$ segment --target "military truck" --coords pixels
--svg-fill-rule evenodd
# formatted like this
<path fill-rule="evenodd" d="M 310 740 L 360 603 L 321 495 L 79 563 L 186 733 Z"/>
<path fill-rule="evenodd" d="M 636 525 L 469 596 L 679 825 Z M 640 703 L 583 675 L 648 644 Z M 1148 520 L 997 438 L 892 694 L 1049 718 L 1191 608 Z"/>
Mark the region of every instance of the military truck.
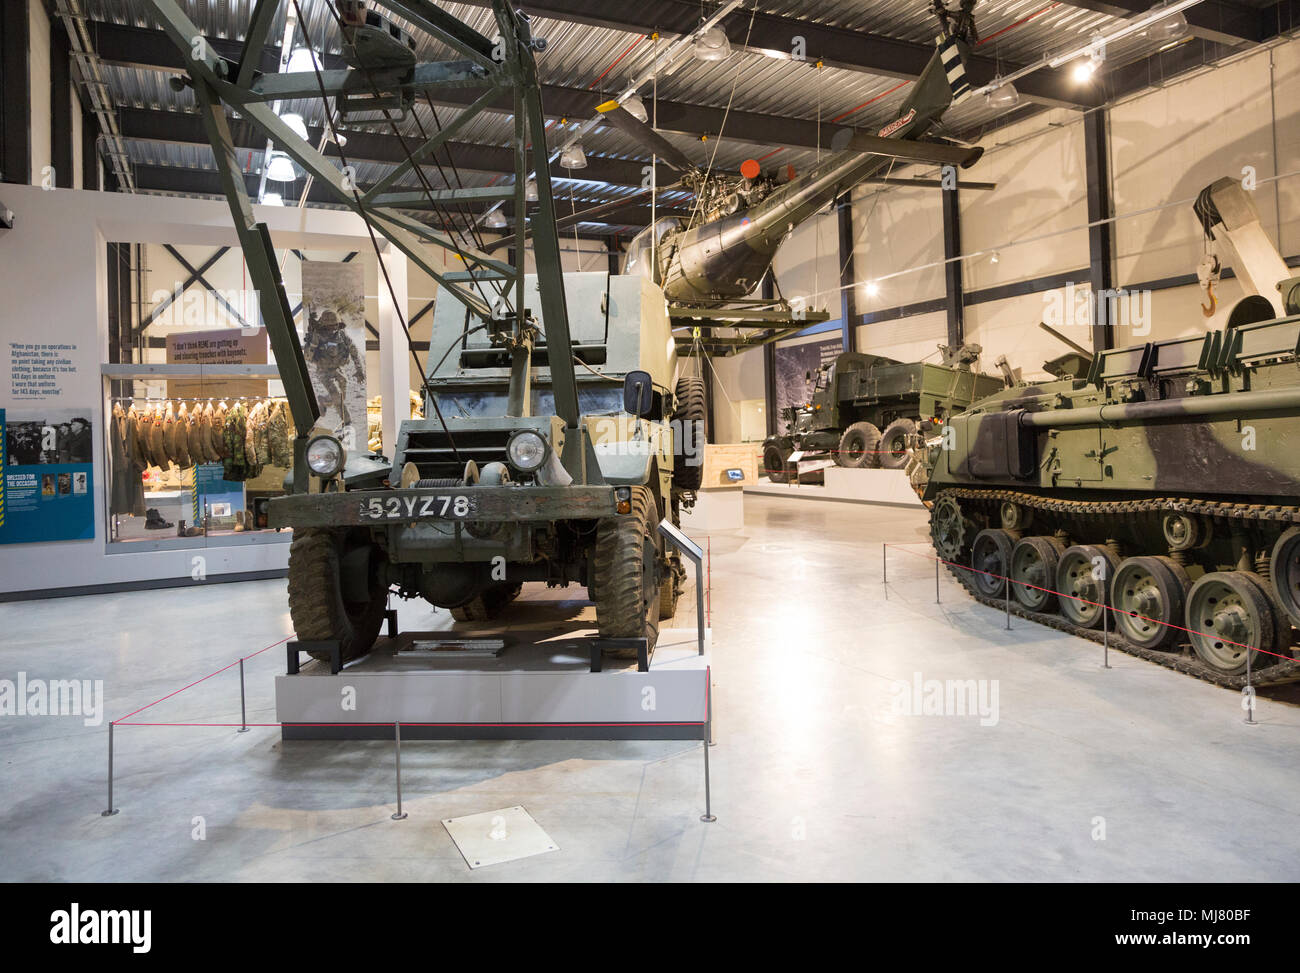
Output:
<path fill-rule="evenodd" d="M 927 449 L 924 499 L 931 507 L 931 537 L 935 549 L 976 598 L 1001 607 L 1007 598 L 1027 617 L 1090 636 L 1113 625 L 1127 651 L 1225 685 L 1243 686 L 1249 665 L 1255 685 L 1300 680 L 1293 626 L 1300 625 L 1300 326 L 1300 284 L 1268 242 L 1249 197 L 1235 180 L 1224 179 L 1204 189 L 1195 207 L 1210 239 L 1235 249 L 1237 276 L 1253 287 L 1271 271 L 1277 284 L 1239 300 L 1220 329 L 1084 355 L 1069 353 L 1045 365 L 1053 380 L 1008 388 L 949 418 Z"/>
<path fill-rule="evenodd" d="M 664 517 L 675 523 L 700 484 L 704 417 L 703 386 L 697 377 L 674 381 L 676 354 L 662 291 L 643 277 L 580 272 L 564 276 L 572 345 L 560 349 L 540 340 L 531 354 L 517 354 L 498 340 L 496 328 L 454 299 L 440 300 L 435 307 L 430 348 L 442 353 L 429 370 L 425 419 L 402 422 L 391 463 L 361 456 L 349 463 L 338 439 L 325 431 L 312 437 L 305 460 L 321 483 L 320 491 L 274 498 L 268 507 L 272 526 L 294 528 L 289 565 L 289 603 L 294 629 L 300 640 L 339 640 L 348 659 L 365 653 L 377 637 L 390 587 L 404 598 L 420 597 L 466 621 L 486 620 L 506 610 L 525 582 L 584 586 L 595 607 L 601 637 L 656 641 L 659 620 L 674 613 L 685 571 L 656 529 Z M 554 353 L 575 359 L 579 422 L 571 428 L 557 415 L 550 363 Z M 525 293 L 537 294 L 537 279 L 529 274 Z M 545 331 L 545 318 L 537 318 L 534 336 Z"/>
<path fill-rule="evenodd" d="M 948 416 L 1003 387 L 1004 380 L 973 370 L 982 350 L 979 345 L 967 344 L 957 347 L 939 345 L 943 363 L 905 363 L 882 356 L 846 351 L 806 379 L 812 386 L 808 402 L 785 409 L 786 433 L 768 438 L 763 445 L 763 464 L 771 482 L 784 483 L 792 476 L 791 457 L 797 453 L 800 459 L 827 457 L 844 467 L 904 468 L 917 436 L 925 437 Z"/>

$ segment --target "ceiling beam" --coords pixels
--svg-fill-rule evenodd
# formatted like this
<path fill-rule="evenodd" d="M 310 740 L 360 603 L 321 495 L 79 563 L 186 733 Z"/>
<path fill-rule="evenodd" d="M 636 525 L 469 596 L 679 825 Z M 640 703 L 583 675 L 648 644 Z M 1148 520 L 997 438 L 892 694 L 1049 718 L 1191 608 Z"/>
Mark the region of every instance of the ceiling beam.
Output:
<path fill-rule="evenodd" d="M 815 120 L 778 116 L 732 109 L 729 114 L 723 109 L 662 100 L 657 105 L 658 130 L 698 138 L 703 134 L 715 138 L 725 125 L 727 139 L 764 147 L 818 148 L 829 149 L 836 127 L 826 125 L 819 127 Z M 183 71 L 181 55 L 162 31 L 95 21 L 94 28 L 97 51 L 102 62 L 119 66 L 166 72 Z M 595 107 L 607 98 L 606 94 L 583 88 L 543 84 L 540 92 L 546 117 L 584 120 L 595 114 Z M 470 106 L 482 92 L 471 88 L 448 87 L 428 91 L 435 105 L 460 109 Z M 240 43 L 217 38 L 209 41 L 213 50 L 222 56 L 238 57 Z M 503 91 L 485 110 L 508 115 L 514 110 L 510 91 Z M 278 68 L 278 47 L 267 46 L 262 52 L 262 69 L 273 72 Z M 338 55 L 323 55 L 323 69 L 347 67 Z M 707 161 L 707 150 L 703 146 L 694 154 L 701 165 Z"/>
<path fill-rule="evenodd" d="M 806 56 L 810 64 L 820 59 L 830 67 L 909 80 L 918 78 L 934 51 L 933 44 L 898 40 L 879 34 L 825 25 L 798 18 L 739 9 L 722 22 L 732 46 L 766 56 L 789 60 L 796 35 L 806 40 Z M 695 0 L 643 0 L 637 3 L 610 4 L 607 0 L 522 0 L 521 6 L 530 13 L 556 19 L 622 29 L 643 34 L 657 30 L 675 34 L 688 34 L 700 24 L 700 4 Z M 1085 108 L 1097 105 L 1087 90 L 1080 90 L 1063 71 L 1044 69 L 1015 82 L 1022 97 L 1052 107 Z M 974 54 L 967 63 L 967 78 L 977 87 L 1014 70 L 1020 65 Z M 490 0 L 467 0 L 471 5 L 488 6 Z"/>
<path fill-rule="evenodd" d="M 137 140 L 208 146 L 199 117 L 196 113 L 134 108 L 120 108 L 119 123 L 124 138 Z M 513 152 L 509 148 L 454 142 L 449 142 L 446 147 L 458 170 L 496 174 L 514 172 Z M 348 131 L 345 152 L 349 161 L 382 163 L 395 165 L 407 159 L 400 139 L 392 135 Z M 588 167 L 574 171 L 571 177 L 623 186 L 642 185 L 644 163 L 587 154 Z M 265 137 L 246 122 L 235 118 L 230 125 L 236 149 L 260 152 L 265 148 Z M 659 185 L 668 186 L 677 180 L 677 174 L 666 166 L 660 165 L 657 171 Z M 441 188 L 441 179 L 433 163 L 426 163 L 422 168 L 436 188 Z M 322 132 L 319 126 L 308 126 L 308 140 L 314 145 L 319 144 Z M 559 167 L 558 162 L 552 166 L 553 178 L 570 178 L 568 171 Z M 337 158 L 338 148 L 329 142 L 324 152 L 328 156 Z M 419 144 L 417 140 L 407 138 L 406 147 L 413 150 Z M 446 154 L 440 152 L 439 159 L 454 180 L 446 161 Z"/>
<path fill-rule="evenodd" d="M 1183 12 L 1193 35 L 1198 38 L 1232 46 L 1258 42 L 1267 39 L 1265 19 L 1260 9 L 1224 0 L 1204 0 Z M 1155 4 L 1153 0 L 1065 0 L 1067 5 L 1125 19 L 1149 12 Z"/>

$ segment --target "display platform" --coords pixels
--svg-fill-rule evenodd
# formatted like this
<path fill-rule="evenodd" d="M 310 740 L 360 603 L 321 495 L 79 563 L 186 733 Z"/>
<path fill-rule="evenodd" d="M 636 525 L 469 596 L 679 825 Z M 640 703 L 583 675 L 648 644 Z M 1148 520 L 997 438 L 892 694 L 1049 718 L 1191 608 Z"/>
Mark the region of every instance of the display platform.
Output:
<path fill-rule="evenodd" d="M 833 466 L 824 471 L 825 484 L 773 483 L 765 477 L 744 486 L 745 493 L 796 497 L 802 499 L 829 500 L 908 507 L 922 507 L 921 503 L 903 470 L 856 469 Z"/>
<path fill-rule="evenodd" d="M 733 488 L 702 490 L 697 493 L 696 502 L 692 510 L 683 510 L 681 516 L 682 529 L 688 533 L 707 533 L 713 531 L 744 528 L 744 505 L 742 489 L 738 486 Z"/>
<path fill-rule="evenodd" d="M 276 677 L 276 718 L 285 740 L 334 739 L 392 739 L 394 723 L 401 722 L 402 739 L 701 739 L 707 714 L 707 683 L 712 633 L 705 632 L 705 652 L 700 655 L 695 627 L 662 628 L 647 672 L 638 672 L 636 660 L 605 656 L 601 672 L 591 672 L 590 638 L 597 635 L 591 603 L 542 598 L 514 603 L 508 624 L 481 624 L 463 629 L 401 633 L 393 638 L 381 638 L 371 653 L 331 675 L 329 663 L 305 660 L 298 674 Z M 504 643 L 499 651 L 483 651 L 483 643 L 494 639 Z M 462 651 L 448 647 L 473 637 L 472 648 Z M 683 594 L 683 609 L 694 605 L 693 595 Z"/>

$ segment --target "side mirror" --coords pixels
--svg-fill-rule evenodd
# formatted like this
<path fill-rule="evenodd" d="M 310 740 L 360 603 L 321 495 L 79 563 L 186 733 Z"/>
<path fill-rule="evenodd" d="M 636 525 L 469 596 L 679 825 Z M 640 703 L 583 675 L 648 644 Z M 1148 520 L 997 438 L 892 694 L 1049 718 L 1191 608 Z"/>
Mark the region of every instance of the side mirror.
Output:
<path fill-rule="evenodd" d="M 652 379 L 648 372 L 638 370 L 627 373 L 624 382 L 624 411 L 639 417 L 645 417 L 653 412 L 654 402 L 654 393 Z"/>

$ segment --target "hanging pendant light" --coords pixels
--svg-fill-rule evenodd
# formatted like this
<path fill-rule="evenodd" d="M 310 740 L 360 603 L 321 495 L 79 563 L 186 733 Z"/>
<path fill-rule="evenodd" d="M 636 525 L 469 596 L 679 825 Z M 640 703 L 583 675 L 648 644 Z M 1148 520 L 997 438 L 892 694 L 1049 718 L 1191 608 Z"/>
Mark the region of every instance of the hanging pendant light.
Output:
<path fill-rule="evenodd" d="M 312 51 L 305 47 L 300 47 L 293 50 L 287 63 L 287 71 L 292 72 L 313 72 L 320 63 Z"/>
<path fill-rule="evenodd" d="M 694 55 L 697 59 L 705 61 L 719 61 L 724 60 L 730 55 L 730 45 L 726 34 L 720 26 L 716 25 L 696 34 L 694 40 Z"/>
<path fill-rule="evenodd" d="M 500 210 L 493 209 L 482 219 L 482 224 L 485 228 L 492 229 L 501 229 L 507 226 L 507 222 Z"/>
<path fill-rule="evenodd" d="M 282 121 L 296 134 L 305 141 L 308 137 L 308 131 L 302 116 L 296 113 L 287 113 L 280 116 Z"/>
<path fill-rule="evenodd" d="M 632 94 L 621 103 L 623 108 L 630 114 L 639 121 L 643 123 L 648 123 L 648 113 L 643 101 L 638 94 Z"/>
<path fill-rule="evenodd" d="M 998 83 L 995 78 L 997 86 L 988 92 L 985 97 L 987 107 L 995 109 L 1007 109 L 1019 104 L 1019 95 L 1017 89 L 1009 82 Z"/>
<path fill-rule="evenodd" d="M 284 205 L 282 196 L 278 193 L 267 192 L 263 197 L 261 201 L 264 205 L 273 206 L 282 206 Z"/>
<path fill-rule="evenodd" d="M 1180 39 L 1188 33 L 1189 27 L 1185 16 L 1180 12 L 1176 12 L 1154 22 L 1139 32 L 1139 36 L 1149 40 L 1163 43 Z"/>
<path fill-rule="evenodd" d="M 526 201 L 538 201 L 538 190 L 536 181 L 533 178 L 526 181 L 525 192 L 525 197 Z"/>
<path fill-rule="evenodd" d="M 560 157 L 560 165 L 567 169 L 582 169 L 587 167 L 587 162 L 583 148 L 582 143 L 578 141 L 565 148 Z"/>
<path fill-rule="evenodd" d="M 296 171 L 290 158 L 286 153 L 279 151 L 272 151 L 269 157 L 266 173 L 267 180 L 284 183 L 290 183 L 295 181 L 297 177 Z"/>

